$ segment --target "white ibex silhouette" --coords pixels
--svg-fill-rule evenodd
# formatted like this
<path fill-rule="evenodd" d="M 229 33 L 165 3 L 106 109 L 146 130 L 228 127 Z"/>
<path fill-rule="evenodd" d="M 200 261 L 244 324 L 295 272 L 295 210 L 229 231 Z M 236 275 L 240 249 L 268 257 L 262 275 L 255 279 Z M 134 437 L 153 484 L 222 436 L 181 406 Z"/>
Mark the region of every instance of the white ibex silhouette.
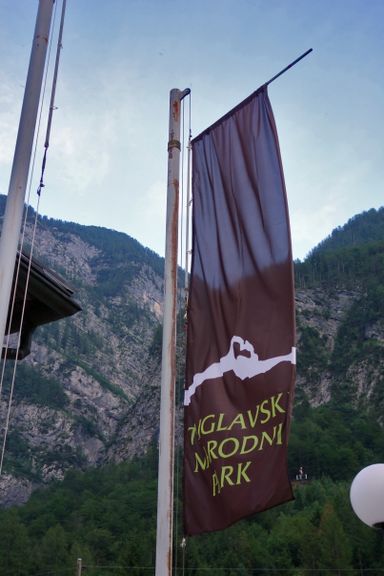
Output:
<path fill-rule="evenodd" d="M 242 380 L 249 378 L 268 371 L 281 362 L 290 362 L 296 365 L 296 348 L 292 347 L 290 353 L 264 360 L 260 360 L 251 343 L 238 336 L 232 336 L 228 353 L 217 362 L 213 363 L 202 372 L 195 374 L 191 386 L 185 391 L 184 398 L 184 405 L 187 406 L 191 403 L 191 398 L 195 393 L 197 388 L 206 380 L 222 377 L 225 372 L 232 371 Z M 234 347 L 238 348 L 237 353 Z"/>

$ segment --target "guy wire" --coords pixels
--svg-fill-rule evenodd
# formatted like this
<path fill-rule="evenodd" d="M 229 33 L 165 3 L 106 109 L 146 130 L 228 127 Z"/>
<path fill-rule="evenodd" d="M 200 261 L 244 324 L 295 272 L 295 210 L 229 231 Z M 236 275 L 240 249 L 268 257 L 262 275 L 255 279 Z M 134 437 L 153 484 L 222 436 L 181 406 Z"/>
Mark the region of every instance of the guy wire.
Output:
<path fill-rule="evenodd" d="M 43 84 L 42 97 L 41 101 L 35 142 L 25 210 L 21 236 L 18 263 L 16 271 L 8 330 L 0 383 L 0 399 L 1 396 L 10 338 L 9 333 L 13 316 L 16 297 L 16 293 L 21 263 L 21 255 L 24 244 L 26 232 L 28 215 L 30 204 L 31 189 L 34 171 L 43 110 L 49 69 L 56 17 L 57 5 L 56 2 L 54 9 L 52 31 L 50 38 L 46 65 Z M 38 199 L 32 231 L 31 246 L 28 262 L 28 267 L 23 297 L 23 302 L 17 341 L 16 352 L 12 375 L 3 440 L 0 459 L 0 477 L 2 473 L 6 443 L 8 434 L 10 418 L 17 368 L 26 304 L 35 241 L 40 200 L 40 193 L 42 185 L 42 180 L 46 162 L 46 156 L 47 144 L 46 146 L 42 166 L 42 174 L 37 192 Z M 60 28 L 57 51 L 61 49 L 62 34 L 66 0 L 63 0 L 61 24 Z M 51 113 L 53 109 L 53 99 L 51 95 L 51 109 L 48 122 L 47 130 L 46 143 L 49 141 L 49 136 L 51 125 Z M 57 76 L 58 59 L 57 56 L 52 89 L 51 91 L 54 96 Z"/>
<path fill-rule="evenodd" d="M 20 247 L 20 252 L 24 245 L 27 219 L 30 206 L 31 191 L 36 161 L 38 141 L 40 136 L 40 130 L 47 83 L 48 73 L 53 40 L 53 33 L 56 15 L 57 2 L 54 9 L 52 33 L 50 37 L 47 60 L 47 64 L 45 68 L 42 95 L 38 119 L 36 134 L 33 149 L 33 153 L 30 174 L 28 180 L 27 196 L 25 204 L 24 218 L 21 230 Z M 4 374 L 8 351 L 10 338 L 9 332 L 13 317 L 15 303 L 16 291 L 19 276 L 20 264 L 20 257 L 16 268 L 15 279 L 12 295 L 12 301 L 6 333 L 6 344 L 2 353 L 3 362 L 0 383 L 0 401 L 1 398 Z"/>

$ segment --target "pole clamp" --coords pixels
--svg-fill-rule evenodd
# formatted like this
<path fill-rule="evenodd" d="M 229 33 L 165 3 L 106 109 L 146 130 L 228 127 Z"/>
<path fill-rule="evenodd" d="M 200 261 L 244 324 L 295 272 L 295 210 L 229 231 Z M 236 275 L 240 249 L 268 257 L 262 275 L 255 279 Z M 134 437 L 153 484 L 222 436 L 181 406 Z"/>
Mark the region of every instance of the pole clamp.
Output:
<path fill-rule="evenodd" d="M 180 141 L 175 139 L 170 139 L 168 143 L 168 151 L 169 151 L 173 148 L 177 148 L 180 152 L 181 148 L 181 146 Z"/>

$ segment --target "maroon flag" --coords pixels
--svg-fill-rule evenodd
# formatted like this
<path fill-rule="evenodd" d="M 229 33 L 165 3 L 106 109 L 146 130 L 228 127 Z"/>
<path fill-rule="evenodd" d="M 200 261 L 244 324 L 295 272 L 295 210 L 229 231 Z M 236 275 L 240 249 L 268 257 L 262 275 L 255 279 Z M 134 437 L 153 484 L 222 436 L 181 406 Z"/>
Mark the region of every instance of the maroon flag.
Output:
<path fill-rule="evenodd" d="M 193 254 L 188 315 L 184 449 L 184 528 L 187 535 L 225 528 L 241 518 L 287 501 L 293 498 L 286 463 L 287 440 L 295 374 L 295 334 L 293 272 L 288 212 L 284 180 L 274 117 L 265 87 L 258 91 L 193 141 Z"/>

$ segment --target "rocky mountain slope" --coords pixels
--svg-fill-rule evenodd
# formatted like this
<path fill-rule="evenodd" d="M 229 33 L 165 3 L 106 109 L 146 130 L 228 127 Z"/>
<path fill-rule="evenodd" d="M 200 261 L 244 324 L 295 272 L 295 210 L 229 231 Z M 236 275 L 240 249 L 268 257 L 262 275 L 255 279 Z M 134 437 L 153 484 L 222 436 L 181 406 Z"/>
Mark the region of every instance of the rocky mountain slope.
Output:
<path fill-rule="evenodd" d="M 34 334 L 31 354 L 18 365 L 17 375 L 4 462 L 4 472 L 0 484 L 3 503 L 24 500 L 35 486 L 63 476 L 67 468 L 100 465 L 108 461 L 119 461 L 143 452 L 157 435 L 158 421 L 155 414 L 159 399 L 160 357 L 163 281 L 163 260 L 126 235 L 100 228 L 85 227 L 40 217 L 34 255 L 66 278 L 74 290 L 83 311 L 72 317 L 40 328 Z M 10 361 L 1 401 L 1 414 L 4 420 L 9 398 L 9 385 L 11 366 Z"/>
<path fill-rule="evenodd" d="M 298 344 L 298 375 L 297 388 L 303 392 L 312 404 L 331 402 L 341 407 L 350 405 L 369 412 L 383 425 L 384 392 L 384 207 L 354 217 L 343 227 L 337 229 L 314 250 L 303 263 L 296 263 Z"/>
<path fill-rule="evenodd" d="M 18 367 L 2 476 L 0 480 L 0 499 L 3 504 L 25 501 L 35 487 L 63 477 L 67 469 L 100 466 L 108 462 L 120 462 L 145 452 L 150 445 L 157 442 L 163 285 L 163 260 L 128 236 L 111 230 L 63 222 L 39 217 L 35 255 L 68 280 L 83 310 L 75 316 L 38 329 L 35 334 L 31 353 Z M 371 410 L 374 418 L 382 420 L 384 397 L 384 297 L 384 265 L 384 209 L 357 216 L 351 236 L 351 222 L 336 232 L 337 239 L 326 241 L 302 263 L 296 263 L 297 287 L 298 369 L 296 403 L 309 402 L 314 405 L 331 402 L 341 405 L 351 403 Z M 9 396 L 10 365 L 1 398 L 1 414 L 3 423 Z M 181 386 L 183 368 L 181 360 L 179 369 Z"/>

